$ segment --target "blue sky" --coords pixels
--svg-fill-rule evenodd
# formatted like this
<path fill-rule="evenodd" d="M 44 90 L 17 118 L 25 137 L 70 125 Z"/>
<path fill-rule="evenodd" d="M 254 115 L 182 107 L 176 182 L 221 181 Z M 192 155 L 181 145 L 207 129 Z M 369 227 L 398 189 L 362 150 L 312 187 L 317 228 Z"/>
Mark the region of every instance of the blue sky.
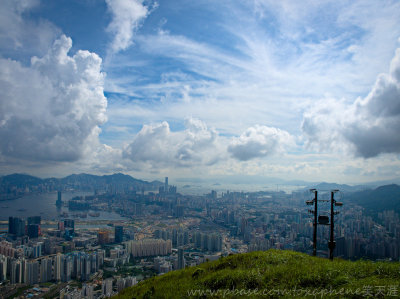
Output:
<path fill-rule="evenodd" d="M 0 139 L 0 173 L 24 172 L 40 176 L 61 176 L 72 173 L 85 172 L 102 174 L 120 171 L 140 178 L 250 176 L 356 183 L 400 178 L 400 49 L 400 3 L 396 1 L 245 1 L 230 1 L 46 0 L 4 0 L 0 5 Z"/>

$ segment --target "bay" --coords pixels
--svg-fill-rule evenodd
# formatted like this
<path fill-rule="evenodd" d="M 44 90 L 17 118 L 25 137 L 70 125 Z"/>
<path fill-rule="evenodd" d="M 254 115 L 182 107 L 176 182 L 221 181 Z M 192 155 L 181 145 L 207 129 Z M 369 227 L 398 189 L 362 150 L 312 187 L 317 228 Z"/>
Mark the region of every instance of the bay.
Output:
<path fill-rule="evenodd" d="M 53 193 L 33 194 L 29 194 L 14 200 L 0 201 L 0 220 L 8 220 L 9 216 L 15 217 L 26 218 L 32 216 L 40 216 L 45 220 L 55 220 L 59 219 L 59 215 L 64 212 L 69 214 L 69 218 L 75 219 L 72 215 L 80 214 L 84 211 L 69 211 L 67 207 L 58 207 L 55 205 L 57 198 L 57 192 L 51 192 Z M 79 218 L 75 218 L 78 220 L 90 221 L 91 220 L 124 220 L 125 218 L 114 212 L 96 211 L 91 211 L 101 214 L 97 217 L 93 217 L 88 214 L 86 218 L 83 219 Z M 87 192 L 62 192 L 62 200 L 67 201 L 74 197 L 79 196 L 93 195 L 93 193 Z"/>

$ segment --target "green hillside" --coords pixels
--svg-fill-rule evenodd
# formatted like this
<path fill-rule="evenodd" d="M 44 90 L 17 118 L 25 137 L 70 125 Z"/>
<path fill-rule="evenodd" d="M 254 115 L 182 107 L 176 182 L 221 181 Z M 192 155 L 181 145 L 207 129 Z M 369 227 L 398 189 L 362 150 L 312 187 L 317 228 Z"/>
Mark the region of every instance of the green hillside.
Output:
<path fill-rule="evenodd" d="M 311 257 L 305 254 L 289 251 L 271 250 L 267 251 L 233 255 L 219 259 L 218 261 L 205 263 L 198 266 L 172 272 L 141 282 L 134 287 L 126 289 L 115 298 L 244 298 L 322 298 L 332 298 L 366 298 L 375 296 L 380 297 L 398 297 L 400 293 L 400 262 L 394 262 L 348 261 L 337 259 L 332 262 L 328 259 Z"/>
<path fill-rule="evenodd" d="M 381 186 L 373 190 L 367 190 L 353 193 L 349 194 L 345 197 L 344 202 L 350 202 L 355 203 L 361 206 L 365 209 L 365 213 L 372 216 L 376 218 L 377 214 L 386 210 L 393 210 L 397 213 L 400 213 L 400 186 L 395 184 Z"/>

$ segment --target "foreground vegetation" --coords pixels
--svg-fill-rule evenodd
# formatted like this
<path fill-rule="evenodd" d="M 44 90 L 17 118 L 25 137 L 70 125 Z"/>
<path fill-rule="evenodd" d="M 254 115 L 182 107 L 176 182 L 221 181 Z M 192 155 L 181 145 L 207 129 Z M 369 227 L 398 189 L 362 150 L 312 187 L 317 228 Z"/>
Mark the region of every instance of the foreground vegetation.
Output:
<path fill-rule="evenodd" d="M 244 254 L 239 254 L 221 258 L 217 261 L 204 263 L 198 266 L 172 272 L 143 281 L 133 287 L 126 289 L 119 294 L 116 298 L 241 298 L 245 297 L 254 298 L 337 298 L 399 297 L 400 293 L 400 262 L 347 261 L 339 259 L 332 261 L 322 258 L 312 257 L 305 254 L 291 251 L 268 250 L 264 252 L 255 252 Z"/>

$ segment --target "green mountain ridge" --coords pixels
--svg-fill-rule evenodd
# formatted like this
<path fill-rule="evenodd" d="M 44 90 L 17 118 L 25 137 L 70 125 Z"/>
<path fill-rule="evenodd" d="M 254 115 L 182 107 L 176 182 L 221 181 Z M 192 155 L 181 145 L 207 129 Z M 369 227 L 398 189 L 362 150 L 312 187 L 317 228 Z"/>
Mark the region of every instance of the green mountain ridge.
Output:
<path fill-rule="evenodd" d="M 347 195 L 343 200 L 345 203 L 350 202 L 357 204 L 363 207 L 368 215 L 376 217 L 378 213 L 387 210 L 393 210 L 397 213 L 400 213 L 400 186 L 395 184 L 391 184 L 389 185 L 381 186 L 373 190 L 368 190 L 357 192 L 352 193 Z"/>
<path fill-rule="evenodd" d="M 156 181 L 149 182 L 131 177 L 131 176 L 120 173 L 116 173 L 111 175 L 104 175 L 100 176 L 96 175 L 82 173 L 80 174 L 73 174 L 63 178 L 45 178 L 43 179 L 25 174 L 15 174 L 0 176 L 0 186 L 14 186 L 20 188 L 36 186 L 43 184 L 49 184 L 57 186 L 68 185 L 74 185 L 78 186 L 84 184 L 90 185 L 109 184 L 122 184 L 142 187 L 154 188 L 154 189 L 163 184 L 162 182 Z"/>
<path fill-rule="evenodd" d="M 181 270 L 171 272 L 141 282 L 135 286 L 124 290 L 114 298 L 130 298 L 279 298 L 349 298 L 388 297 L 399 294 L 400 262 L 376 262 L 360 260 L 354 262 L 340 259 L 330 260 L 292 251 L 280 250 L 268 250 L 268 251 L 231 255 L 212 262 L 208 262 Z"/>

